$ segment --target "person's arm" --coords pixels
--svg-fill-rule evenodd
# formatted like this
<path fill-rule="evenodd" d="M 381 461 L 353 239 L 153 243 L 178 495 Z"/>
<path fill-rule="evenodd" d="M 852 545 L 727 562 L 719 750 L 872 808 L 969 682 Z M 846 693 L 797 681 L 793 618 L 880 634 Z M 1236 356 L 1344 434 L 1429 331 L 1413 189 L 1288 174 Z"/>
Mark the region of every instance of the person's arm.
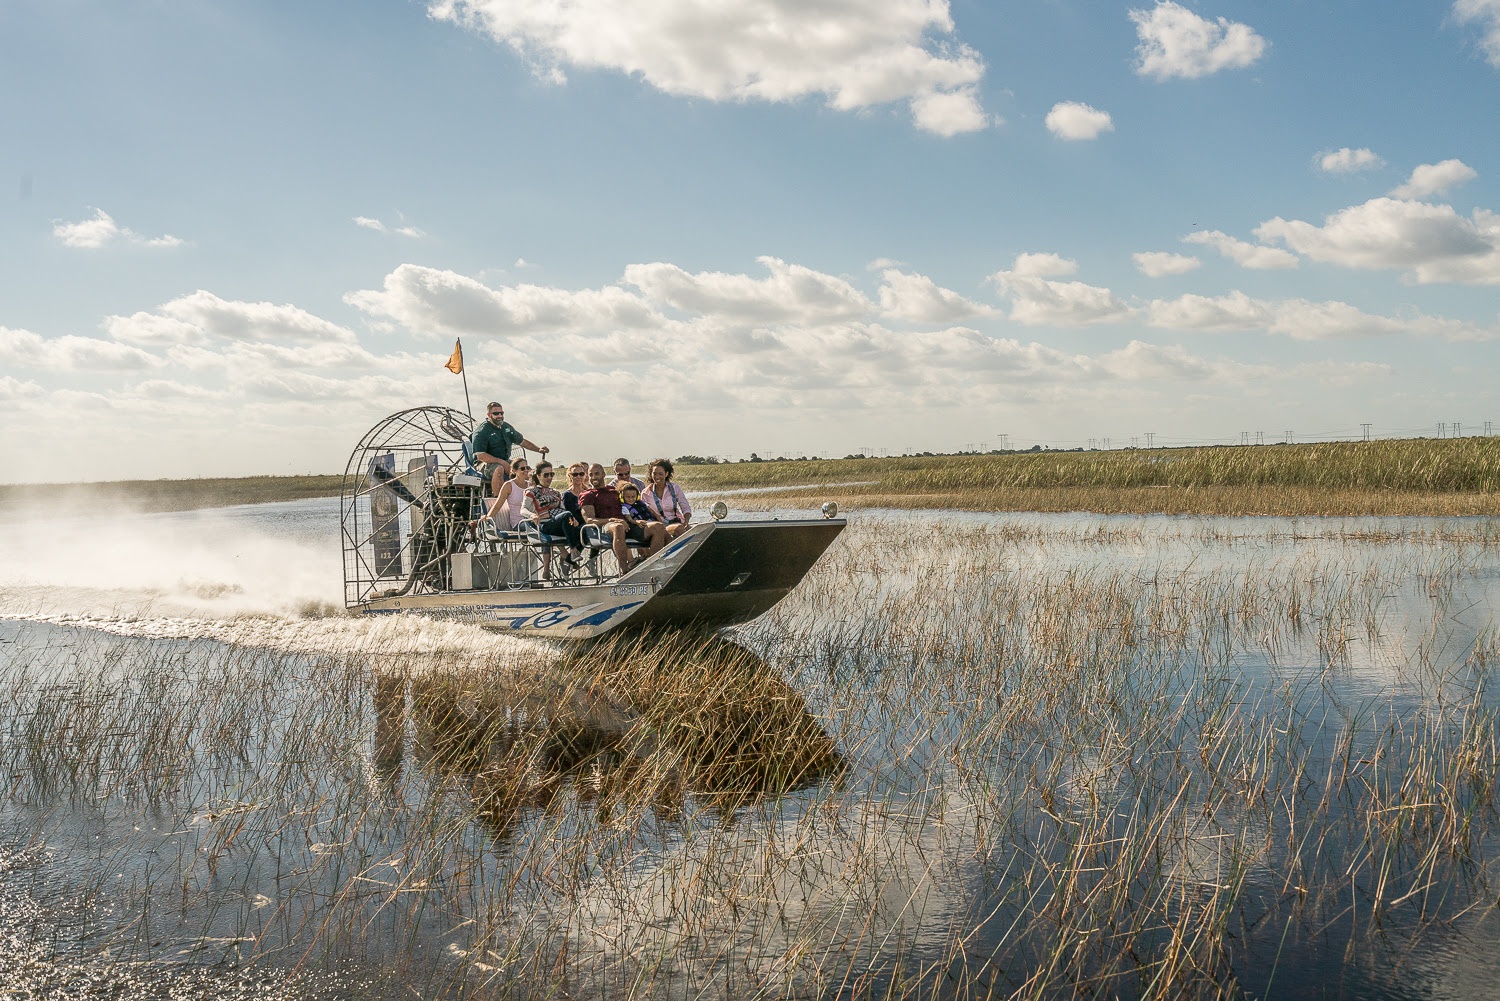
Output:
<path fill-rule="evenodd" d="M 535 496 L 529 489 L 524 496 L 522 507 L 522 517 L 531 520 L 539 520 L 539 516 L 535 501 Z"/>
<path fill-rule="evenodd" d="M 674 492 L 680 523 L 685 526 L 689 525 L 692 514 L 692 509 L 686 498 L 685 493 L 674 483 L 669 486 Z"/>
<path fill-rule="evenodd" d="M 523 437 L 519 443 L 522 447 L 545 455 L 550 451 L 548 447 L 535 444 Z"/>

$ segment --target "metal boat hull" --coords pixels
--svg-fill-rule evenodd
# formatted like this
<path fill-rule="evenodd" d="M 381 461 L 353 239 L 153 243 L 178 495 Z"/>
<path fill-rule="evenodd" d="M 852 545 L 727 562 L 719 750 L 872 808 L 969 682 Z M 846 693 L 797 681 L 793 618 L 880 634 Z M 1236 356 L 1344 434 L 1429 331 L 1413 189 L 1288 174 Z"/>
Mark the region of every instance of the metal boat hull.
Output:
<path fill-rule="evenodd" d="M 585 640 L 626 625 L 698 625 L 716 627 L 750 621 L 775 605 L 804 578 L 845 525 L 844 519 L 709 522 L 694 527 L 633 571 L 607 583 L 545 586 L 521 589 L 453 591 L 376 599 L 361 603 L 356 610 L 368 614 L 413 613 L 443 617 L 516 633 Z"/>

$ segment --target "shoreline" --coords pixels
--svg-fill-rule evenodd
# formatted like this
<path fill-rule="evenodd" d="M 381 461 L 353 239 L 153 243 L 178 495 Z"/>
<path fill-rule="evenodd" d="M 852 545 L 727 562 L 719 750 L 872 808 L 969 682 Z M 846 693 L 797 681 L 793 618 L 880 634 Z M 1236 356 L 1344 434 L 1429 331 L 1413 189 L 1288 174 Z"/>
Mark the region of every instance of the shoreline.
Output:
<path fill-rule="evenodd" d="M 1081 452 L 1033 452 L 864 458 L 779 460 L 678 466 L 676 479 L 690 494 L 733 497 L 735 506 L 750 510 L 808 501 L 812 491 L 849 509 L 876 507 L 928 510 L 1014 511 L 1231 516 L 1500 516 L 1500 438 L 1475 437 L 1273 446 L 1222 446 Z M 338 496 L 341 474 L 52 484 L 0 485 L 0 513 L 64 507 L 76 513 L 113 506 L 140 513 L 180 511 Z"/>

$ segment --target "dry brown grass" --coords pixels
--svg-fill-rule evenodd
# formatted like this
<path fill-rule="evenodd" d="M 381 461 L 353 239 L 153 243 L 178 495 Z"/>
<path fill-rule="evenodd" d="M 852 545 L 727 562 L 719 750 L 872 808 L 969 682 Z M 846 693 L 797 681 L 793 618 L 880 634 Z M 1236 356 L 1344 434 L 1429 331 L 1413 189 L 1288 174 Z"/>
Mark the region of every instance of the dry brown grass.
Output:
<path fill-rule="evenodd" d="M 1314 516 L 1463 516 L 1500 515 L 1500 494 L 1316 489 L 1272 486 L 1136 487 L 977 488 L 955 492 L 927 492 L 917 489 L 890 494 L 880 483 L 867 486 L 837 486 L 819 490 L 771 491 L 727 498 L 733 507 L 748 510 L 765 510 L 777 507 L 808 507 L 832 499 L 846 511 L 865 509 L 1068 512 L 1229 516 L 1258 515 L 1289 517 Z"/>
<path fill-rule="evenodd" d="M 171 479 L 85 483 L 0 485 L 0 510 L 26 508 L 67 509 L 74 512 L 86 510 L 115 508 L 145 512 L 177 511 L 338 496 L 342 479 L 338 474 L 225 478 Z"/>
<path fill-rule="evenodd" d="M 1493 624 L 1462 624 L 1495 567 L 1494 540 L 1473 524 L 1370 533 L 1273 534 L 1242 526 L 1080 524 L 1054 530 L 1023 519 L 947 529 L 912 547 L 909 523 L 866 519 L 852 525 L 798 592 L 730 644 L 689 635 L 622 636 L 565 650 L 517 640 L 514 661 L 359 650 L 316 656 L 203 643 L 121 644 L 95 633 L 15 640 L 0 664 L 0 817 L 20 844 L 57 846 L 37 880 L 96 908 L 79 934 L 45 928 L 36 949 L 101 969 L 184 960 L 290 970 L 373 969 L 392 997 L 849 998 L 1235 998 L 1270 995 L 1292 978 L 1412 971 L 1427 941 L 1493 912 L 1500 748 L 1492 677 L 1500 646 Z M 37 997 L 66 985 L 39 965 Z M 1297 969 L 1295 949 L 1328 965 Z"/>
<path fill-rule="evenodd" d="M 1068 511 L 1224 515 L 1500 515 L 1500 438 L 1459 439 L 1321 443 L 1266 447 L 1240 446 L 1094 452 L 1060 452 L 759 463 L 686 467 L 678 475 L 685 485 L 699 491 L 833 484 L 822 489 L 737 497 L 735 505 L 750 508 L 833 498 L 850 507 L 939 508 L 990 511 Z"/>

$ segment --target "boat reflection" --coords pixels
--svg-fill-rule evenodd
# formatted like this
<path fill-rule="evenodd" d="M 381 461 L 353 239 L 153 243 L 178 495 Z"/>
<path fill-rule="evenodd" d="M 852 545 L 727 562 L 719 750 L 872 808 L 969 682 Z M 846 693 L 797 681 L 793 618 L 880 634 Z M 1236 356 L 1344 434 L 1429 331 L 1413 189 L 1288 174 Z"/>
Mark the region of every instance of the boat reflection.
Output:
<path fill-rule="evenodd" d="M 695 804 L 725 813 L 814 784 L 839 773 L 843 760 L 833 742 L 807 709 L 803 698 L 754 653 L 726 640 L 686 632 L 587 646 L 528 678 L 441 671 L 379 675 L 375 682 L 376 733 L 372 763 L 378 776 L 393 791 L 400 785 L 405 759 L 428 777 L 459 784 L 468 794 L 479 817 L 496 837 L 504 837 L 528 811 L 549 807 L 565 790 L 580 803 L 590 803 L 603 823 L 636 809 L 649 808 L 662 820 L 673 820 Z"/>

